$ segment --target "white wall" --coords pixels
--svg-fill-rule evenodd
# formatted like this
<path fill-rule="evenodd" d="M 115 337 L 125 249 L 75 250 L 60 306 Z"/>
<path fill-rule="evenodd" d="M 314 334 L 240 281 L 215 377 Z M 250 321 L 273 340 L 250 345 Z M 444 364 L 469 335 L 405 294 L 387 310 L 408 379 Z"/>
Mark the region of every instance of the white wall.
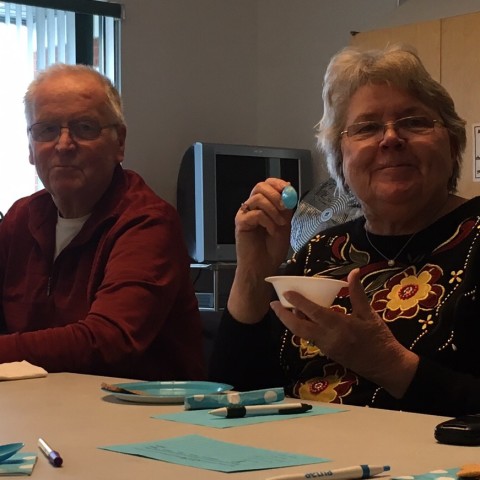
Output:
<path fill-rule="evenodd" d="M 475 0 L 302 0 L 124 0 L 126 16 L 122 26 L 122 91 L 128 124 L 127 157 L 124 166 L 138 171 L 161 196 L 175 204 L 177 174 L 183 152 L 195 141 L 284 146 L 314 149 L 314 126 L 322 115 L 321 97 L 322 77 L 329 58 L 338 50 L 350 42 L 350 31 L 364 31 L 480 11 L 480 2 Z"/>

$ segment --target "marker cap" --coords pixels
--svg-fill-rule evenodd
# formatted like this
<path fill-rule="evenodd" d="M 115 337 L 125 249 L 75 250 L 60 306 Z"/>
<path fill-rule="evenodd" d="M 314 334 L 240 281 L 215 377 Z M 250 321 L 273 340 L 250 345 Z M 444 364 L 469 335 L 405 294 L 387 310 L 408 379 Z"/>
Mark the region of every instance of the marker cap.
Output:
<path fill-rule="evenodd" d="M 56 467 L 60 467 L 63 463 L 63 460 L 59 453 L 55 451 L 51 451 L 48 456 L 49 460 L 52 465 Z"/>

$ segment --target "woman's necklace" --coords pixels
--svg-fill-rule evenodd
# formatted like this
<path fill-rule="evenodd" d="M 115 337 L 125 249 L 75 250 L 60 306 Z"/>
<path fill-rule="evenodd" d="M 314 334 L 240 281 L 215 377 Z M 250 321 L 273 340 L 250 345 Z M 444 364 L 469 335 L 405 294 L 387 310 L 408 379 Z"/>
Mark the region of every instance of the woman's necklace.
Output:
<path fill-rule="evenodd" d="M 372 242 L 369 236 L 368 230 L 367 230 L 365 226 L 365 232 L 367 240 L 371 247 L 381 256 L 387 261 L 387 266 L 391 267 L 395 266 L 396 262 L 396 261 L 399 256 L 405 249 L 409 243 L 410 243 L 417 233 L 418 232 L 415 232 L 408 237 L 408 238 L 400 249 L 393 258 L 390 258 L 383 254 Z"/>
<path fill-rule="evenodd" d="M 367 241 L 374 250 L 382 257 L 387 261 L 387 266 L 392 267 L 396 265 L 396 261 L 399 256 L 405 249 L 414 238 L 419 231 L 415 232 L 409 236 L 403 245 L 393 258 L 390 258 L 385 255 L 373 244 L 371 240 L 365 223 L 364 227 Z M 445 201 L 441 204 L 440 208 L 436 212 L 432 218 L 434 223 L 438 219 L 440 214 L 446 205 L 449 199 L 449 194 Z"/>

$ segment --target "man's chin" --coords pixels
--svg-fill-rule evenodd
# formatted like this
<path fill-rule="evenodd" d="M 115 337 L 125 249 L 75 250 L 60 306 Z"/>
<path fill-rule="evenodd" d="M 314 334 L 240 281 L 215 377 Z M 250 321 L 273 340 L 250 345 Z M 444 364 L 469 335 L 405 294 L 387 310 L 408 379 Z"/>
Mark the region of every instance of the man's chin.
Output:
<path fill-rule="evenodd" d="M 50 182 L 46 188 L 53 196 L 64 197 L 70 197 L 76 195 L 84 186 L 80 182 L 72 180 L 70 181 L 63 179 L 60 181 L 56 181 Z"/>

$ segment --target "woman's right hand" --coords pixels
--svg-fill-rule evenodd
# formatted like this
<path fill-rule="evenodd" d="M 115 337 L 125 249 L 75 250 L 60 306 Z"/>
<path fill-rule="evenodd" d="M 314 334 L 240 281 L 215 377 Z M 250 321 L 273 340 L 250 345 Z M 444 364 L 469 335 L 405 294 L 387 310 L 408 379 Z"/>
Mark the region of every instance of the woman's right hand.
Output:
<path fill-rule="evenodd" d="M 289 246 L 292 211 L 285 208 L 281 199 L 282 189 L 290 183 L 277 178 L 270 178 L 265 181 L 256 184 L 248 198 L 239 209 L 235 218 L 235 225 L 237 264 L 242 267 L 246 266 L 255 271 L 263 278 L 276 273 L 279 266 L 285 261 Z"/>
<path fill-rule="evenodd" d="M 282 189 L 290 183 L 277 178 L 270 178 L 255 185 L 249 197 L 241 206 L 235 217 L 235 224 L 237 268 L 228 303 L 229 312 L 239 321 L 246 323 L 255 323 L 263 317 L 268 309 L 272 294 L 271 285 L 264 281 L 265 277 L 276 274 L 280 266 L 286 259 L 288 252 L 290 240 L 290 226 L 293 212 L 284 206 L 281 197 Z"/>

